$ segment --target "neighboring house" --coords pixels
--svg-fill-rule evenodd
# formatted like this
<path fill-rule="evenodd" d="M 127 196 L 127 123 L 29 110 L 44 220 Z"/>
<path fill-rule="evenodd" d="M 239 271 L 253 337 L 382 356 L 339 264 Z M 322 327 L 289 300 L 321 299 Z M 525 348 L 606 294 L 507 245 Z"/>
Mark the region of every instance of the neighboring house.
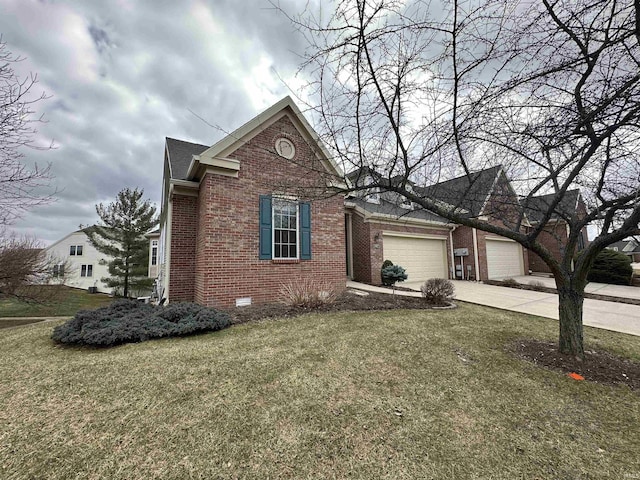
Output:
<path fill-rule="evenodd" d="M 629 238 L 612 244 L 607 248 L 612 250 L 617 251 L 629 256 L 631 263 L 640 263 L 640 241 L 634 238 Z"/>
<path fill-rule="evenodd" d="M 344 289 L 346 278 L 377 284 L 381 282 L 380 271 L 383 261 L 387 259 L 406 268 L 410 281 L 423 281 L 433 277 L 483 280 L 523 275 L 529 271 L 528 254 L 518 243 L 503 237 L 453 223 L 408 201 L 403 197 L 390 191 L 362 190 L 346 196 L 309 195 L 309 192 L 329 192 L 340 172 L 293 101 L 288 96 L 212 146 L 168 138 L 165 144 L 162 210 L 159 231 L 150 232 L 150 275 L 157 272 L 157 292 L 168 301 L 195 301 L 205 305 L 225 308 L 236 305 L 258 304 L 278 301 L 282 285 L 310 278 L 331 284 L 338 290 Z M 511 227 L 520 221 L 522 207 L 502 167 L 498 166 L 427 187 L 405 184 L 416 193 L 456 207 L 461 215 L 486 220 Z M 348 174 L 348 181 L 360 187 L 370 184 L 374 171 L 365 168 Z M 521 222 L 523 230 L 530 227 L 526 218 Z M 389 182 L 403 182 L 401 177 L 392 177 Z"/>
<path fill-rule="evenodd" d="M 450 278 L 453 265 L 451 234 L 451 223 L 429 211 L 415 207 L 402 196 L 390 191 L 382 191 L 373 190 L 361 190 L 345 199 L 345 227 L 347 258 L 346 272 L 348 277 L 357 281 L 377 284 L 381 283 L 380 269 L 385 259 L 405 268 L 409 281 L 424 281 L 430 278 Z M 371 184 L 376 173 L 364 168 L 348 173 L 347 178 L 352 184 L 361 187 Z M 400 177 L 394 177 L 390 182 L 401 182 Z M 376 182 L 385 184 L 385 180 L 377 177 Z M 412 184 L 406 184 L 407 189 L 413 188 Z"/>
<path fill-rule="evenodd" d="M 157 228 L 149 232 L 145 235 L 149 240 L 149 250 L 148 273 L 149 278 L 157 278 L 159 274 L 159 252 L 160 234 L 160 230 L 161 229 Z"/>
<path fill-rule="evenodd" d="M 98 251 L 93 247 L 84 231 L 79 230 L 68 235 L 50 246 L 46 250 L 48 256 L 58 263 L 53 268 L 53 278 L 62 278 L 65 285 L 76 288 L 87 289 L 91 287 L 96 287 L 98 292 L 110 293 L 112 289 L 102 282 L 101 278 L 109 276 L 107 263 L 111 258 Z"/>
<path fill-rule="evenodd" d="M 481 219 L 499 226 L 514 228 L 518 221 L 520 208 L 518 197 L 511 186 L 502 166 L 495 166 L 470 175 L 459 177 L 425 187 L 414 187 L 419 194 L 456 208 L 459 214 L 464 217 Z M 526 251 L 519 243 L 507 238 L 470 227 L 460 225 L 452 227 L 451 235 L 455 266 L 455 278 L 482 280 L 517 276 L 527 274 L 529 269 Z M 522 230 L 527 225 L 525 220 Z"/>
<path fill-rule="evenodd" d="M 578 189 L 568 191 L 555 209 L 554 213 L 548 221 L 545 227 L 541 232 L 538 239 L 557 259 L 561 258 L 570 233 L 569 226 L 565 219 L 578 215 L 578 217 L 586 215 L 586 208 Z M 532 197 L 524 208 L 532 228 L 539 223 L 553 201 L 554 194 Z M 531 271 L 538 272 L 550 273 L 551 271 L 545 262 L 534 252 L 529 251 L 529 263 Z M 583 227 L 578 238 L 577 251 L 582 250 L 588 243 L 587 227 Z"/>

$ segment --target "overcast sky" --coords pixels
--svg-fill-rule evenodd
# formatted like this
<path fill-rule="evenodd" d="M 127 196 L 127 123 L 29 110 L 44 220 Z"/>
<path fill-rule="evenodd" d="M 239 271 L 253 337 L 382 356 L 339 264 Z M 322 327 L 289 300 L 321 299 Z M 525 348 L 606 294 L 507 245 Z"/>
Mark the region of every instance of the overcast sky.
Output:
<path fill-rule="evenodd" d="M 15 68 L 20 74 L 37 73 L 40 81 L 38 87 L 52 97 L 36 106 L 48 122 L 38 128 L 42 141 L 53 140 L 56 149 L 44 152 L 25 150 L 27 162 L 51 163 L 55 186 L 60 190 L 54 203 L 31 210 L 13 228 L 17 233 L 35 236 L 47 245 L 77 229 L 80 224 L 96 223 L 95 203 L 110 202 L 123 187 L 142 187 L 147 197 L 160 204 L 164 140 L 166 136 L 212 145 L 223 133 L 207 125 L 189 111 L 195 112 L 210 122 L 230 132 L 290 92 L 279 76 L 295 87 L 294 73 L 300 61 L 294 49 L 303 43 L 287 19 L 263 0 L 159 1 L 118 0 L 82 2 L 17 0 L 0 0 L 0 32 L 10 51 L 27 58 Z M 305 4 L 291 0 L 292 6 L 283 1 L 281 5 L 293 13 Z"/>

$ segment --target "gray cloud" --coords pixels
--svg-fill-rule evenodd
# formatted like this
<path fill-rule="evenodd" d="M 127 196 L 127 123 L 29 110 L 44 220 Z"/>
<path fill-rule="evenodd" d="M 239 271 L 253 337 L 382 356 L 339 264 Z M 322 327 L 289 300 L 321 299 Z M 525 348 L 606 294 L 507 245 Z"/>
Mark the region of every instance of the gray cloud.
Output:
<path fill-rule="evenodd" d="M 109 2 L 26 2 L 22 0 L 0 0 L 0 8 L 5 19 L 2 33 L 11 51 L 27 58 L 18 67 L 19 73 L 38 72 L 41 88 L 53 97 L 38 106 L 48 121 L 38 129 L 43 143 L 53 138 L 57 147 L 50 151 L 27 151 L 27 161 L 52 165 L 57 202 L 30 211 L 13 227 L 17 232 L 33 235 L 49 244 L 85 224 L 96 222 L 95 203 L 112 201 L 119 189 L 136 186 L 144 188 L 146 196 L 160 204 L 164 136 L 211 144 L 218 140 L 224 133 L 203 123 L 191 111 L 227 131 L 233 130 L 289 92 L 274 73 L 273 68 L 286 78 L 296 70 L 299 59 L 294 49 L 303 44 L 291 24 L 268 3 L 226 0 L 175 2 L 113 0 Z M 298 8 L 292 0 L 281 4 L 290 12 Z"/>

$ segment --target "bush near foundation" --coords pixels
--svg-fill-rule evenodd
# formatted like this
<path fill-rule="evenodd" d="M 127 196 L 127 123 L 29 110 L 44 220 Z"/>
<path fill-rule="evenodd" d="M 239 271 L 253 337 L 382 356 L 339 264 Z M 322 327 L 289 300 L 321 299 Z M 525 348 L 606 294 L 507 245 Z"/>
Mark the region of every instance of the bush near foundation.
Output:
<path fill-rule="evenodd" d="M 384 260 L 384 261 L 381 268 L 381 280 L 383 285 L 390 286 L 392 285 L 391 281 L 386 277 L 385 276 L 384 271 L 389 267 L 393 266 L 393 262 L 387 259 L 388 260 Z"/>
<path fill-rule="evenodd" d="M 612 250 L 606 249 L 598 254 L 591 269 L 588 274 L 588 281 L 593 282 L 623 285 L 630 285 L 632 280 L 633 272 L 631 265 L 630 259 L 626 254 Z"/>
<path fill-rule="evenodd" d="M 129 342 L 140 342 L 156 338 L 183 336 L 198 333 L 220 330 L 231 325 L 231 318 L 225 313 L 193 303 L 174 303 L 165 307 L 146 304 L 130 300 L 119 300 L 108 306 L 93 310 L 79 311 L 74 318 L 54 329 L 52 339 L 58 343 L 100 347 L 108 347 Z"/>
<path fill-rule="evenodd" d="M 447 305 L 452 300 L 455 293 L 455 289 L 453 283 L 447 279 L 437 278 L 426 280 L 426 282 L 421 286 L 422 297 L 430 304 L 440 306 Z"/>

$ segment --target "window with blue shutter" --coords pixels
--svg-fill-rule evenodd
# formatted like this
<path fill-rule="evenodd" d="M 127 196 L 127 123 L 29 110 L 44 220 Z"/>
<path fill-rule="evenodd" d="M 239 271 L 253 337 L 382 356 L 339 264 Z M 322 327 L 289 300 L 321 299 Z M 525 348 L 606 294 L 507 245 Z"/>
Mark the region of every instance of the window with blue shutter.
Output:
<path fill-rule="evenodd" d="M 273 198 L 268 195 L 261 195 L 260 200 L 259 216 L 260 233 L 259 244 L 259 259 L 290 260 L 311 260 L 311 213 L 310 202 L 297 202 L 284 198 Z"/>
<path fill-rule="evenodd" d="M 300 259 L 305 260 L 311 260 L 311 218 L 310 203 L 306 202 L 299 203 L 300 215 Z"/>
<path fill-rule="evenodd" d="M 272 259 L 272 198 L 268 195 L 260 195 L 259 214 L 259 259 Z"/>

